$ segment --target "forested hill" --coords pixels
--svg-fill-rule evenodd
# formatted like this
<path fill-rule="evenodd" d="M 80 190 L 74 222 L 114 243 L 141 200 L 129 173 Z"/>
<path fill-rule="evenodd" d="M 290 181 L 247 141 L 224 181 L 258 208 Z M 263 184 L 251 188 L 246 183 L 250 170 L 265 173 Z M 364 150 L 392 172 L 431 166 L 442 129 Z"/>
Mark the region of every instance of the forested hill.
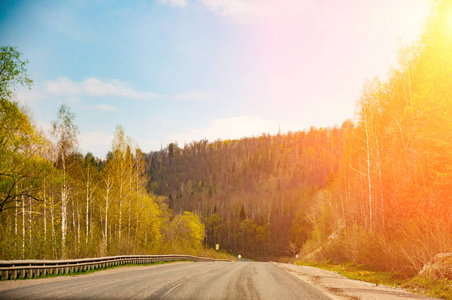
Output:
<path fill-rule="evenodd" d="M 147 157 L 152 191 L 168 196 L 167 201 L 175 212 L 189 210 L 199 214 L 206 226 L 208 244 L 219 242 L 222 247 L 255 257 L 277 256 L 297 253 L 298 247 L 302 247 L 301 254 L 319 260 L 347 261 L 407 275 L 415 274 L 438 253 L 451 252 L 452 246 L 452 61 L 452 1 L 435 1 L 433 11 L 417 43 L 400 50 L 399 64 L 391 70 L 385 80 L 375 79 L 366 83 L 357 104 L 355 122 L 345 121 L 340 129 L 315 129 L 305 132 L 211 143 L 201 142 L 188 145 L 181 149 L 173 144 L 163 151 L 152 153 Z"/>
<path fill-rule="evenodd" d="M 234 140 L 217 141 L 212 143 L 206 141 L 194 142 L 181 148 L 172 143 L 164 150 L 150 153 L 147 158 L 148 166 L 151 177 L 150 191 L 166 196 L 169 205 L 175 213 L 190 211 L 200 216 L 206 225 L 207 235 L 207 243 L 212 246 L 218 242 L 223 249 L 231 250 L 255 257 L 263 257 L 288 255 L 289 240 L 299 248 L 307 238 L 311 224 L 306 218 L 314 194 L 327 183 L 328 176 L 338 171 L 344 144 L 343 129 L 335 128 L 321 129 L 312 128 L 308 131 L 264 136 Z"/>

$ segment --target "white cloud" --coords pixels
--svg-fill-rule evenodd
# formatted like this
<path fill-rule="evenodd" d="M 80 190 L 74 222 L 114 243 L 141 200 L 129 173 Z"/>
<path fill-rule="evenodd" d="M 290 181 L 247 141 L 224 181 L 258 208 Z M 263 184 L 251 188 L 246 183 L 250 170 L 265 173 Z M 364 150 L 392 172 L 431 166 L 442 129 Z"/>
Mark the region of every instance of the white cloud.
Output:
<path fill-rule="evenodd" d="M 197 0 L 206 6 L 210 10 L 226 17 L 236 18 L 240 18 L 254 14 L 258 11 L 257 9 L 258 7 L 255 2 L 244 0 Z"/>
<path fill-rule="evenodd" d="M 16 94 L 16 98 L 19 103 L 26 105 L 28 105 L 37 100 L 40 100 L 45 98 L 45 94 L 44 94 L 35 87 L 34 86 L 31 90 L 24 88 L 20 88 Z"/>
<path fill-rule="evenodd" d="M 179 7 L 184 8 L 186 5 L 186 0 L 159 0 L 157 1 L 164 4 L 168 3 L 172 5 L 171 6 L 175 7 Z"/>
<path fill-rule="evenodd" d="M 286 0 L 214 0 L 197 0 L 211 11 L 231 20 L 241 22 L 252 22 L 260 21 L 266 23 L 277 17 L 277 21 L 286 20 L 287 17 L 295 16 L 298 18 L 302 15 L 309 14 L 318 9 L 325 6 L 314 1 Z"/>
<path fill-rule="evenodd" d="M 83 103 L 80 98 L 72 96 L 71 96 L 61 101 L 64 103 L 71 106 L 78 106 L 83 105 Z"/>
<path fill-rule="evenodd" d="M 241 116 L 218 119 L 211 121 L 206 128 L 190 129 L 186 132 L 181 134 L 170 134 L 167 138 L 168 142 L 175 141 L 181 143 L 201 140 L 206 139 L 212 141 L 219 139 L 239 139 L 244 137 L 259 136 L 264 133 L 277 134 L 279 129 L 283 132 L 290 130 L 301 130 L 305 128 L 294 126 L 285 122 L 281 122 L 276 120 L 265 119 L 255 116 L 245 116 Z"/>
<path fill-rule="evenodd" d="M 116 97 L 143 100 L 206 100 L 212 98 L 212 92 L 198 90 L 185 92 L 172 95 L 162 95 L 148 91 L 144 92 L 131 89 L 127 84 L 121 81 L 113 79 L 104 81 L 96 78 L 89 78 L 80 82 L 75 82 L 65 77 L 61 77 L 54 81 L 46 81 L 44 84 L 45 91 L 50 94 L 56 96 L 74 96 L 105 97 Z"/>
<path fill-rule="evenodd" d="M 108 152 L 111 148 L 111 144 L 113 139 L 113 134 L 107 134 L 101 131 L 91 131 L 89 132 L 83 132 L 79 134 L 78 139 L 79 143 L 79 147 L 83 153 L 92 152 L 95 156 L 104 157 Z"/>
<path fill-rule="evenodd" d="M 176 100 L 184 101 L 189 100 L 206 100 L 211 99 L 214 97 L 214 93 L 210 92 L 211 91 L 199 90 L 195 90 L 186 92 L 183 93 L 179 93 L 171 95 L 162 95 L 158 97 L 159 99 Z"/>
<path fill-rule="evenodd" d="M 96 106 L 97 109 L 103 111 L 117 111 L 120 110 L 116 107 L 111 105 L 105 104 L 100 104 Z"/>
<path fill-rule="evenodd" d="M 139 92 L 129 88 L 126 84 L 118 80 L 114 80 L 102 81 L 96 78 L 89 78 L 81 82 L 75 82 L 65 77 L 61 77 L 54 81 L 46 81 L 44 84 L 45 90 L 49 93 L 56 96 L 79 96 L 102 97 L 107 97 L 112 96 L 143 99 L 150 99 L 155 98 L 157 94 L 150 92 Z"/>

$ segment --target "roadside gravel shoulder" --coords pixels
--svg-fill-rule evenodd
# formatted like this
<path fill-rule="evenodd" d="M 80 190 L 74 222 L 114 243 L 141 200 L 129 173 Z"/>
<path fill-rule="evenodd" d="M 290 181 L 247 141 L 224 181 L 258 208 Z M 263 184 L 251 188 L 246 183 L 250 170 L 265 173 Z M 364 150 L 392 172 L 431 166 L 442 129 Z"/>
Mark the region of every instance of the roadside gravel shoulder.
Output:
<path fill-rule="evenodd" d="M 8 280 L 0 281 L 0 291 L 35 285 L 43 284 L 52 282 L 56 282 L 70 280 L 83 276 L 85 278 L 93 277 L 103 275 L 136 271 L 140 270 L 144 270 L 162 267 L 168 264 L 156 264 L 158 265 L 138 266 L 122 266 L 109 269 L 101 270 L 86 274 L 78 274 L 63 276 L 59 276 L 46 278 L 24 279 L 12 280 Z M 171 264 L 191 263 L 189 262 L 173 262 Z"/>
<path fill-rule="evenodd" d="M 402 289 L 385 286 L 346 278 L 335 272 L 307 266 L 302 266 L 290 264 L 274 263 L 279 267 L 302 280 L 314 286 L 325 293 L 333 299 L 386 299 L 390 300 L 411 299 L 434 299 L 416 294 L 410 293 Z"/>

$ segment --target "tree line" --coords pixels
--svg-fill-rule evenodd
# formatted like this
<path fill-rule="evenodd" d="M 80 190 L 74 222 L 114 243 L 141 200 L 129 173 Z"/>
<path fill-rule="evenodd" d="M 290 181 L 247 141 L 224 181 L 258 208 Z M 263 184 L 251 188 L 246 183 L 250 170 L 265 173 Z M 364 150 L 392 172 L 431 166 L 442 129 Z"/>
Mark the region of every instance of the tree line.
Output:
<path fill-rule="evenodd" d="M 308 254 L 322 247 L 322 251 L 315 252 L 316 259 L 327 259 L 371 265 L 380 269 L 411 275 L 417 272 L 438 253 L 451 252 L 452 246 L 452 57 L 452 1 L 435 1 L 432 13 L 418 42 L 412 46 L 401 49 L 398 66 L 390 71 L 387 81 L 375 79 L 366 83 L 357 106 L 358 116 L 356 121 L 343 123 L 345 150 L 340 162 L 341 166 L 333 182 L 324 189 L 318 211 L 313 215 L 314 227 L 310 240 L 304 246 L 303 253 Z"/>
<path fill-rule="evenodd" d="M 338 171 L 340 158 L 344 147 L 342 132 L 339 128 L 312 128 L 308 131 L 294 132 L 272 136 L 265 134 L 257 137 L 211 142 L 205 140 L 188 144 L 181 148 L 175 142 L 160 151 L 151 152 L 147 157 L 148 172 L 151 178 L 149 189 L 153 192 L 166 197 L 166 202 L 174 212 L 191 211 L 200 216 L 206 226 L 206 244 L 213 248 L 217 243 L 224 249 L 247 256 L 262 259 L 275 259 L 280 256 L 287 256 L 290 242 L 299 250 L 309 235 L 311 225 L 307 212 L 312 206 L 311 198 L 327 183 L 328 177 Z"/>
<path fill-rule="evenodd" d="M 15 86 L 20 85 L 30 86 L 32 82 L 26 72 L 26 61 L 22 61 L 17 48 L 1 47 L 0 52 L 0 251 L 0 259 L 24 259 L 28 258 L 43 259 L 73 258 L 125 254 L 172 253 L 195 253 L 201 250 L 204 237 L 204 226 L 197 215 L 185 211 L 175 216 L 164 202 L 163 198 L 147 192 L 149 178 L 146 172 L 146 157 L 130 137 L 126 136 L 122 127 L 117 126 L 112 143 L 112 148 L 104 161 L 89 154 L 83 155 L 77 152 L 77 128 L 74 114 L 62 104 L 52 125 L 52 134 L 48 137 L 34 126 L 25 109 L 15 101 Z"/>

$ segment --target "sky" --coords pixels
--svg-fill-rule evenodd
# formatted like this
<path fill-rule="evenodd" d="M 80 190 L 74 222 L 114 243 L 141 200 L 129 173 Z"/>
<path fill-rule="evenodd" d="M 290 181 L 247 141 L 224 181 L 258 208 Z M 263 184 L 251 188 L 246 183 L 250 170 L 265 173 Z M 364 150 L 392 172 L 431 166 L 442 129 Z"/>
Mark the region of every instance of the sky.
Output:
<path fill-rule="evenodd" d="M 35 81 L 32 89 L 17 88 L 17 101 L 29 108 L 36 125 L 48 134 L 61 104 L 68 105 L 76 117 L 75 124 L 79 127 L 78 148 L 81 153 L 91 152 L 98 157 L 104 157 L 110 149 L 116 127 L 120 125 L 144 152 L 157 151 L 175 141 L 180 147 L 198 140 L 236 139 L 270 133 L 305 130 L 311 127 L 340 126 L 345 120 L 354 118 L 356 107 L 364 82 L 377 76 L 384 81 L 391 67 L 396 67 L 399 49 L 416 41 L 429 10 L 429 0 L 136 0 L 13 1 L 2 0 L 0 4 L 0 46 L 16 46 L 27 63 L 28 74 Z"/>

